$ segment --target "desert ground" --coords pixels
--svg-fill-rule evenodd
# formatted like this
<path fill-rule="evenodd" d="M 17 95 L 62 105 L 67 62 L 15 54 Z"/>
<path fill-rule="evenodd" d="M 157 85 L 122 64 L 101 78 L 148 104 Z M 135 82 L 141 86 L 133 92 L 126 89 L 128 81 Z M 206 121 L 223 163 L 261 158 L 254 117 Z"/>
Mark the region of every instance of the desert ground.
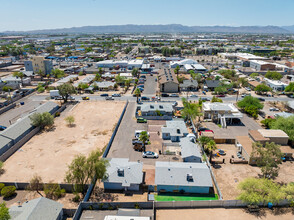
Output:
<path fill-rule="evenodd" d="M 244 209 L 236 209 L 214 208 L 209 209 L 185 209 L 163 210 L 156 210 L 156 216 L 158 220 L 193 220 L 200 219 L 213 220 L 217 219 L 224 220 L 249 220 L 253 219 L 266 220 L 292 220 L 294 217 L 293 213 L 293 209 L 287 208 L 272 210 L 266 209 L 262 209 L 259 215 L 255 214 L 250 214 Z"/>
<path fill-rule="evenodd" d="M 59 117 L 55 118 L 55 123 L 54 128 L 50 131 L 45 131 L 40 133 L 35 136 L 9 158 L 4 164 L 5 173 L 0 177 L 2 182 L 27 182 L 36 174 L 40 176 L 44 182 L 53 182 L 60 183 L 64 182 L 64 177 L 68 166 L 77 154 L 87 155 L 92 151 L 96 149 L 103 149 L 108 142 L 112 134 L 112 131 L 120 116 L 126 102 L 102 101 L 83 101 L 70 109 L 66 109 Z M 70 115 L 74 116 L 75 120 L 74 126 L 69 127 L 65 121 L 65 118 Z"/>
<path fill-rule="evenodd" d="M 249 177 L 258 177 L 261 173 L 260 168 L 256 166 L 252 166 L 247 164 L 230 164 L 229 161 L 231 155 L 235 155 L 235 147 L 232 145 L 219 145 L 218 143 L 217 147 L 226 151 L 228 155 L 220 157 L 225 159 L 225 164 L 221 164 L 217 165 L 213 168 L 213 172 L 216 178 L 216 180 L 223 196 L 223 199 L 227 200 L 236 199 L 240 192 L 237 187 L 240 182 L 245 179 Z M 285 183 L 294 182 L 294 177 L 291 173 L 293 168 L 293 161 L 288 161 L 281 164 L 280 167 L 279 176 L 275 180 L 276 182 Z"/>

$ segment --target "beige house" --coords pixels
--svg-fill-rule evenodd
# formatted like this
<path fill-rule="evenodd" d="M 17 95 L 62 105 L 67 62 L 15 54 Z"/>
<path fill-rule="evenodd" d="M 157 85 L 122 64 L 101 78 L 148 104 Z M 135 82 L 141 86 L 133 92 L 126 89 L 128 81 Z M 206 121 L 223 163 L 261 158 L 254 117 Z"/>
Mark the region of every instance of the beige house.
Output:
<path fill-rule="evenodd" d="M 160 90 L 160 92 L 169 93 L 175 93 L 179 92 L 179 83 L 176 76 L 172 70 L 170 69 L 164 69 L 163 72 L 160 73 L 158 77 L 159 86 Z"/>

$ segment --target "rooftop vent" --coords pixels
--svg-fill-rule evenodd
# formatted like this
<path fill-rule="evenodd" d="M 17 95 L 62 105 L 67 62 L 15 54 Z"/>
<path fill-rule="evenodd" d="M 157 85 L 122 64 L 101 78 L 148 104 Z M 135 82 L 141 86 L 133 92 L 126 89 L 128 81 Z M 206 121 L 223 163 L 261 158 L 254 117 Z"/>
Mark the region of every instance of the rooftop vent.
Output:
<path fill-rule="evenodd" d="M 158 108 L 163 109 L 163 106 L 161 105 L 158 106 L 160 107 Z"/>
<path fill-rule="evenodd" d="M 123 177 L 124 175 L 124 169 L 120 168 L 117 170 L 118 176 L 119 176 Z"/>
<path fill-rule="evenodd" d="M 181 132 L 179 128 L 177 128 L 177 134 L 180 134 Z"/>
<path fill-rule="evenodd" d="M 150 105 L 150 108 L 153 109 L 154 109 L 154 105 Z"/>
<path fill-rule="evenodd" d="M 192 174 L 187 174 L 187 181 L 189 182 L 193 182 L 193 178 Z"/>

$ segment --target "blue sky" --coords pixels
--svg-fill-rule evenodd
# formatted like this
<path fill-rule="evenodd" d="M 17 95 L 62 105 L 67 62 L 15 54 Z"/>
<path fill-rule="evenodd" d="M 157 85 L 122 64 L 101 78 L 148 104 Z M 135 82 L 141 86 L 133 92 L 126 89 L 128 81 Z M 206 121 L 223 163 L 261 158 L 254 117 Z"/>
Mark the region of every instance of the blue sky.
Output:
<path fill-rule="evenodd" d="M 233 26 L 256 25 L 294 25 L 294 0 L 191 0 L 102 0 L 0 0 L 0 31 L 13 30 L 29 30 L 70 27 L 76 27 L 89 25 L 152 24 L 180 24 L 192 26 L 197 25 L 201 26 L 208 25 L 228 25 Z"/>

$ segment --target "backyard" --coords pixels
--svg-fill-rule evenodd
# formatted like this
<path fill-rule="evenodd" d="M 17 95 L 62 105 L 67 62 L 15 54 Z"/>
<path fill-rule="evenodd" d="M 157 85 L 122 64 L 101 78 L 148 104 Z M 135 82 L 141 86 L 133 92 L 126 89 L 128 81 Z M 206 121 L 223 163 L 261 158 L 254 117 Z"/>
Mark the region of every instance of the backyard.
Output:
<path fill-rule="evenodd" d="M 218 198 L 217 194 L 213 195 L 214 194 L 204 195 L 198 194 L 192 195 L 194 194 L 188 195 L 184 195 L 168 194 L 164 193 L 166 194 L 154 195 L 155 201 L 195 201 L 212 200 L 218 200 Z"/>
<path fill-rule="evenodd" d="M 117 122 L 124 106 L 126 102 L 88 101 L 83 101 L 72 108 L 62 113 L 60 117 L 55 118 L 54 128 L 49 131 L 38 133 L 21 148 L 10 157 L 4 164 L 5 173 L 1 177 L 1 181 L 6 182 L 27 182 L 36 174 L 40 176 L 44 182 L 55 182 L 60 183 L 64 182 L 64 178 L 67 167 L 76 155 L 81 154 L 86 155 L 96 149 L 103 149 L 108 142 L 112 134 L 113 129 Z M 73 126 L 68 126 L 64 119 L 68 116 L 74 116 L 75 121 Z"/>

